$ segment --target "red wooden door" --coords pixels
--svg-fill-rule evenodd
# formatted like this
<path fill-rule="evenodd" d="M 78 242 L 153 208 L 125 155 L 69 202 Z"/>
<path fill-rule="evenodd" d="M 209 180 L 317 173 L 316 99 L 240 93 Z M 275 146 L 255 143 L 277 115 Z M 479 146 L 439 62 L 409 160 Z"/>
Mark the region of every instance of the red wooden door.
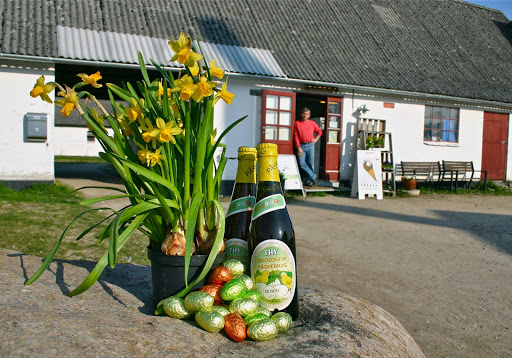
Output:
<path fill-rule="evenodd" d="M 342 124 L 342 98 L 328 97 L 327 106 L 327 117 L 324 134 L 325 136 L 325 170 L 324 177 L 328 180 L 338 180 L 339 176 L 341 150 Z"/>
<path fill-rule="evenodd" d="M 261 141 L 265 143 L 274 143 L 278 145 L 278 150 L 280 154 L 293 154 L 293 129 L 296 106 L 296 94 L 292 92 L 286 92 L 267 90 L 263 90 L 262 99 L 262 128 Z"/>
<path fill-rule="evenodd" d="M 499 180 L 505 179 L 506 171 L 508 132 L 508 127 L 509 115 L 501 113 L 484 112 L 483 138 L 482 157 L 482 170 L 488 170 L 488 179 Z"/>

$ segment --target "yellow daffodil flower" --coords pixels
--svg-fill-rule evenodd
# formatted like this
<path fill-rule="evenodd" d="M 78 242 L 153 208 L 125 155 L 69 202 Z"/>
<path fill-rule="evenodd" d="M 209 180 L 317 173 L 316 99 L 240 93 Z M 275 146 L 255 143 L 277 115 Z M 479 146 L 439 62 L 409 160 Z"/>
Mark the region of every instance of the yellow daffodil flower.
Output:
<path fill-rule="evenodd" d="M 137 153 L 138 156 L 140 161 L 144 164 L 148 163 L 147 164 L 149 167 L 149 161 L 152 154 L 148 149 L 147 146 L 144 149 L 140 149 Z"/>
<path fill-rule="evenodd" d="M 173 135 L 179 135 L 183 130 L 174 124 L 176 123 L 172 120 L 166 123 L 162 118 L 158 117 L 156 122 L 158 129 L 154 129 L 149 133 L 153 138 L 157 138 L 159 142 L 165 143 L 169 141 L 176 145 L 176 141 Z"/>
<path fill-rule="evenodd" d="M 194 65 L 190 67 L 189 68 L 190 71 L 193 77 L 194 75 L 194 77 L 198 76 L 199 72 L 200 68 L 199 70 L 198 62 L 194 62 Z"/>
<path fill-rule="evenodd" d="M 210 71 L 211 75 L 216 77 L 220 79 L 222 79 L 225 73 L 221 68 L 216 65 L 216 62 L 214 57 L 209 63 L 210 65 Z"/>
<path fill-rule="evenodd" d="M 39 96 L 43 100 L 49 103 L 54 103 L 48 95 L 50 93 L 51 93 L 56 86 L 52 84 L 44 84 L 45 81 L 44 74 L 37 79 L 36 83 L 30 93 L 30 95 L 34 98 L 38 97 Z"/>
<path fill-rule="evenodd" d="M 131 98 L 131 103 L 130 107 L 125 108 L 125 111 L 128 118 L 130 122 L 131 123 L 137 120 L 138 119 L 143 118 L 141 109 L 140 108 L 137 102 L 134 98 Z"/>
<path fill-rule="evenodd" d="M 153 148 L 156 147 L 156 138 L 155 140 L 156 133 L 154 137 L 151 134 L 155 129 L 149 119 L 145 118 L 143 124 L 141 123 L 139 127 L 139 131 L 140 130 L 142 134 L 141 136 L 145 143 L 149 143 L 151 140 Z"/>
<path fill-rule="evenodd" d="M 98 70 L 96 73 L 89 75 L 82 73 L 77 74 L 77 76 L 81 78 L 83 83 L 87 85 L 91 85 L 95 88 L 99 88 L 103 85 L 96 82 L 103 78 Z"/>
<path fill-rule="evenodd" d="M 158 85 L 158 91 L 157 95 L 160 99 L 163 95 L 163 93 L 164 89 L 161 80 Z M 167 88 L 167 97 L 170 97 L 171 95 L 171 89 L 169 88 Z"/>
<path fill-rule="evenodd" d="M 162 160 L 166 159 L 165 158 L 164 156 L 160 154 L 161 148 L 158 149 L 154 152 L 156 153 L 151 153 L 149 157 L 149 160 L 152 167 L 156 165 L 156 164 L 160 164 Z"/>
<path fill-rule="evenodd" d="M 126 136 L 129 136 L 133 134 L 133 131 L 131 127 L 130 126 L 128 121 L 124 120 L 124 117 L 122 113 L 119 113 L 116 119 L 117 119 L 118 122 L 123 132 Z"/>
<path fill-rule="evenodd" d="M 199 102 L 205 97 L 207 97 L 213 94 L 213 88 L 217 87 L 216 86 L 216 83 L 208 80 L 205 76 L 200 76 L 199 83 L 198 81 L 196 91 L 192 94 L 192 98 L 197 102 Z"/>
<path fill-rule="evenodd" d="M 178 41 L 169 40 L 168 44 L 175 53 L 171 60 L 172 61 L 177 61 L 182 64 L 188 67 L 192 67 L 194 65 L 194 61 L 200 61 L 203 57 L 203 56 L 194 52 L 190 48 L 192 43 L 190 38 L 184 34 L 186 33 L 181 32 Z"/>
<path fill-rule="evenodd" d="M 232 101 L 234 97 L 234 94 L 227 91 L 227 81 L 223 83 L 221 89 L 216 95 L 214 99 L 213 104 L 217 104 L 216 103 L 219 99 L 223 99 L 227 104 L 231 104 Z"/>
<path fill-rule="evenodd" d="M 78 103 L 78 97 L 76 91 L 72 89 L 65 85 L 66 91 L 62 91 L 56 94 L 62 97 L 65 99 L 60 99 L 55 101 L 55 105 L 56 104 L 63 107 L 63 108 L 60 113 L 68 118 L 73 109 L 77 107 Z"/>
<path fill-rule="evenodd" d="M 180 79 L 176 80 L 175 83 L 176 87 L 172 89 L 172 92 L 179 92 L 180 94 L 180 98 L 185 101 L 188 101 L 197 88 L 197 85 L 193 83 L 193 78 L 187 75 L 185 75 Z"/>

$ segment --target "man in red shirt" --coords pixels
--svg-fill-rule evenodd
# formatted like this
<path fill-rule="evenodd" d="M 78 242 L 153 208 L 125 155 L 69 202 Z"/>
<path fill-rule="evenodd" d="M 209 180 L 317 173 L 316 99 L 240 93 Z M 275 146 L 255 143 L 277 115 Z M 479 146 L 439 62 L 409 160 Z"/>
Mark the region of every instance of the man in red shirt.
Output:
<path fill-rule="evenodd" d="M 301 112 L 301 116 L 300 120 L 296 121 L 294 125 L 294 129 L 293 140 L 300 168 L 302 169 L 305 175 L 304 181 L 304 185 L 310 187 L 315 185 L 316 174 L 314 168 L 314 148 L 315 144 L 320 138 L 322 131 L 314 121 L 310 120 L 311 112 L 309 108 L 303 108 Z M 317 134 L 315 138 L 315 133 Z"/>

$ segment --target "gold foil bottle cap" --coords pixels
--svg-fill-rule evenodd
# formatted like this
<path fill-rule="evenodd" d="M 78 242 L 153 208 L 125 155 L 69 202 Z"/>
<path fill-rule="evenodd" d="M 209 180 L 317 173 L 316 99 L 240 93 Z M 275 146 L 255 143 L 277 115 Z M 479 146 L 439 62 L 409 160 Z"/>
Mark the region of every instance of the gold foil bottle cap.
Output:
<path fill-rule="evenodd" d="M 256 160 L 257 151 L 256 148 L 248 147 L 239 147 L 238 150 L 238 159 L 241 160 Z"/>
<path fill-rule="evenodd" d="M 277 157 L 278 155 L 278 148 L 277 144 L 271 143 L 261 143 L 257 145 L 258 158 L 259 157 Z"/>

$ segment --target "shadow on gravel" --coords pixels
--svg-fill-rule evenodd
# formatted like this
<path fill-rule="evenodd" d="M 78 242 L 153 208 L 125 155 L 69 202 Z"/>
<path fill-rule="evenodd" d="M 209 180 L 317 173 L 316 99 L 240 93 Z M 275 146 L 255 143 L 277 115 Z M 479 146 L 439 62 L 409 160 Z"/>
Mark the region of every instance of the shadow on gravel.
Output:
<path fill-rule="evenodd" d="M 508 215 L 454 211 L 440 210 L 434 210 L 436 218 L 393 213 L 369 208 L 362 208 L 346 205 L 322 203 L 296 200 L 289 204 L 300 206 L 305 206 L 325 210 L 335 211 L 348 213 L 400 222 L 406 222 L 441 227 L 453 228 L 466 231 L 472 234 L 488 244 L 494 246 L 499 250 L 512 256 L 512 215 Z"/>
<path fill-rule="evenodd" d="M 65 163 L 55 162 L 55 177 L 60 178 L 75 178 L 95 180 L 101 181 L 107 183 L 118 184 L 122 183 L 120 176 L 112 166 L 108 163 Z"/>

